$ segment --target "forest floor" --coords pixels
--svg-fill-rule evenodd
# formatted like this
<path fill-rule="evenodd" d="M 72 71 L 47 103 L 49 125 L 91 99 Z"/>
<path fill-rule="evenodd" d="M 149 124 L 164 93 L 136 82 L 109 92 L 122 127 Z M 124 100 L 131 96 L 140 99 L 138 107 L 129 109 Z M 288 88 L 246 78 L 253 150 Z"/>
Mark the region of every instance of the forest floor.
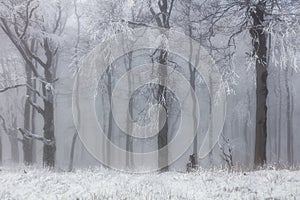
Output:
<path fill-rule="evenodd" d="M 265 170 L 250 172 L 241 172 L 213 171 L 202 170 L 194 173 L 184 173 L 172 172 L 149 174 L 128 174 L 106 169 L 97 168 L 82 170 L 77 170 L 74 172 L 55 172 L 35 167 L 16 167 L 12 168 L 4 167 L 0 167 L 0 199 L 87 199 L 135 199 L 139 200 L 144 199 L 244 199 L 300 199 L 300 171 L 280 170 Z"/>

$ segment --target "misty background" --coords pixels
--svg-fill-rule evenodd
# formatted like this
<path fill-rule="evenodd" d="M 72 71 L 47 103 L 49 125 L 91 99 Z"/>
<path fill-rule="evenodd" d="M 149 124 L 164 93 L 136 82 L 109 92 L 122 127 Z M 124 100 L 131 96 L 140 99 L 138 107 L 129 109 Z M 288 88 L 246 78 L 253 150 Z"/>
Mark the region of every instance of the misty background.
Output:
<path fill-rule="evenodd" d="M 168 28 L 185 33 L 206 48 L 217 64 L 224 80 L 227 96 L 227 111 L 225 124 L 219 142 L 206 158 L 197 160 L 197 165 L 208 168 L 214 166 L 220 167 L 228 165 L 228 158 L 232 160 L 233 167 L 254 168 L 256 113 L 256 57 L 253 47 L 253 39 L 249 31 L 253 24 L 249 9 L 260 9 L 259 4 L 264 1 L 249 1 L 219 0 L 214 1 L 188 0 L 177 1 L 161 0 L 138 1 L 130 0 L 57 0 L 53 1 L 41 0 L 0 0 L 0 90 L 8 89 L 0 92 L 0 115 L 1 161 L 2 165 L 28 164 L 53 166 L 65 170 L 102 165 L 89 154 L 77 136 L 72 113 L 72 94 L 75 76 L 78 71 L 80 59 L 85 56 L 97 45 L 114 34 L 121 32 L 130 33 L 131 29 L 147 26 L 160 26 L 155 17 L 159 16 L 164 21 L 164 16 L 168 16 Z M 283 167 L 298 166 L 300 162 L 300 136 L 299 132 L 300 106 L 300 75 L 297 70 L 300 65 L 300 27 L 299 12 L 300 4 L 298 0 L 281 1 L 265 1 L 266 18 L 263 24 L 267 37 L 267 69 L 268 73 L 267 84 L 268 91 L 267 102 L 267 127 L 266 160 L 267 164 Z M 185 76 L 188 80 L 192 77 L 201 112 L 201 120 L 197 140 L 200 144 L 209 125 L 211 99 L 206 85 L 199 74 L 191 70 L 188 63 L 170 53 L 167 58 L 163 58 L 154 50 L 137 51 L 116 60 L 99 82 L 100 91 L 96 98 L 97 112 L 100 121 L 112 141 L 127 150 L 145 152 L 159 148 L 157 138 L 151 138 L 142 141 L 132 140 L 122 133 L 111 120 L 109 101 L 110 92 L 120 76 L 130 68 L 140 64 L 149 62 L 153 59 L 160 63 L 164 59 Z M 151 92 L 159 90 L 159 86 L 150 84 L 137 90 L 131 100 L 132 117 L 142 123 L 148 123 L 145 111 L 151 102 Z M 169 127 L 168 132 L 169 140 L 178 123 L 175 117 L 181 112 L 175 97 L 170 91 L 165 93 L 168 104 L 169 117 L 168 122 Z M 45 124 L 49 118 L 41 116 L 39 108 L 45 109 L 45 102 L 51 102 L 53 114 L 52 134 L 45 135 Z M 171 164 L 170 169 L 185 171 L 189 158 L 194 153 L 193 144 L 177 162 Z M 163 5 L 168 6 L 164 15 Z M 47 69 L 52 76 L 47 78 Z M 130 166 L 134 168 L 134 159 Z"/>

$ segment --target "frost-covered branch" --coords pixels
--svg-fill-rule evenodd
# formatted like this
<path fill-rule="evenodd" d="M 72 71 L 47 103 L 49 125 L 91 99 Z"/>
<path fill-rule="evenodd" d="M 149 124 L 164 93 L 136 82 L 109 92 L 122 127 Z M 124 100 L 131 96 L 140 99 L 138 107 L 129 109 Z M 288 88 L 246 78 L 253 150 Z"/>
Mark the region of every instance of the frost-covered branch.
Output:
<path fill-rule="evenodd" d="M 32 87 L 28 84 L 18 84 L 16 85 L 10 86 L 0 89 L 0 93 L 6 92 L 7 91 L 11 89 L 15 89 L 21 87 L 26 87 L 31 90 L 31 91 L 35 93 L 44 100 L 48 101 L 48 99 L 44 96 L 37 90 Z"/>
<path fill-rule="evenodd" d="M 36 68 L 30 59 L 27 54 L 28 53 L 26 49 L 27 44 L 25 43 L 26 46 L 24 47 L 23 48 L 24 42 L 23 45 L 20 45 L 20 41 L 19 40 L 13 33 L 9 27 L 6 20 L 2 17 L 0 17 L 0 22 L 1 20 L 0 26 L 2 30 L 3 30 L 14 45 L 20 53 L 26 62 L 30 67 L 30 68 L 35 76 L 37 77 L 41 77 L 38 72 Z M 16 33 L 17 35 L 17 32 Z"/>
<path fill-rule="evenodd" d="M 29 139 L 34 139 L 42 142 L 47 145 L 52 145 L 50 146 L 54 145 L 54 141 L 53 140 L 47 139 L 41 136 L 34 134 L 27 130 L 26 129 L 18 128 L 18 129 L 24 137 L 25 137 Z"/>
<path fill-rule="evenodd" d="M 0 93 L 6 92 L 7 91 L 11 89 L 14 89 L 28 85 L 26 84 L 16 84 L 18 85 L 11 86 L 1 89 L 0 88 Z"/>

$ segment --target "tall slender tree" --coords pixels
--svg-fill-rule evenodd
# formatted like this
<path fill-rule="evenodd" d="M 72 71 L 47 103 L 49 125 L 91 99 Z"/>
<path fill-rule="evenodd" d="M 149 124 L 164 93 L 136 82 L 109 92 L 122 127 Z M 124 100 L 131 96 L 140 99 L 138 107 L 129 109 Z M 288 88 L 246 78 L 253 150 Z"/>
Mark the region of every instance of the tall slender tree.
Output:
<path fill-rule="evenodd" d="M 254 5 L 250 8 L 250 12 L 253 22 L 250 32 L 253 42 L 254 54 L 256 61 L 256 130 L 255 155 L 254 162 L 255 166 L 263 166 L 266 162 L 266 153 L 267 131 L 267 96 L 268 92 L 267 81 L 268 74 L 267 65 L 267 35 L 265 31 L 265 20 L 266 6 L 266 2 L 263 0 Z"/>
<path fill-rule="evenodd" d="M 168 131 L 169 133 L 168 116 L 164 124 L 160 123 L 164 123 L 162 110 L 160 110 L 159 115 L 159 127 L 164 127 L 159 131 L 157 140 L 158 144 L 158 166 L 162 172 L 168 170 L 168 151 L 167 147 L 168 141 Z M 165 29 L 170 29 L 170 19 L 174 3 L 175 0 L 167 1 L 169 0 L 160 0 L 156 3 L 158 3 L 159 12 L 155 11 L 150 0 L 149 8 L 152 15 L 155 20 L 158 27 Z M 164 108 L 166 113 L 168 113 L 167 91 L 165 86 L 166 82 L 165 78 L 162 78 L 158 87 L 157 94 L 158 101 Z M 157 50 L 158 54 L 158 62 L 163 65 L 167 65 L 168 61 L 168 51 L 164 49 Z M 161 66 L 159 73 L 163 77 L 167 77 L 167 68 Z"/>

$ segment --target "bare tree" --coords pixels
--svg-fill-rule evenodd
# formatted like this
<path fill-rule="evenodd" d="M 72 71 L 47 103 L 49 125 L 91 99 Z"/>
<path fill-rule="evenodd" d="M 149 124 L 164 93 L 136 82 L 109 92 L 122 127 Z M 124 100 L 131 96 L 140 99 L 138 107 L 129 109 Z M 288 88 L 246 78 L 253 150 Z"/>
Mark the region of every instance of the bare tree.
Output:
<path fill-rule="evenodd" d="M 73 1 L 74 7 L 74 12 L 76 17 L 77 29 L 76 41 L 75 45 L 74 58 L 75 63 L 76 73 L 77 74 L 79 70 L 79 65 L 78 67 L 79 61 L 79 46 L 80 42 L 81 26 L 80 20 L 81 16 L 79 13 L 78 8 L 78 4 L 77 0 L 75 0 Z M 72 171 L 73 169 L 74 156 L 76 141 L 78 134 L 77 130 L 75 130 L 72 140 L 71 147 L 69 164 L 68 169 L 68 171 Z M 78 124 L 79 122 L 80 124 L 79 118 L 80 120 L 80 112 L 79 105 L 78 101 L 76 101 L 77 113 L 78 118 L 76 119 Z M 78 91 L 79 85 L 79 80 L 78 78 L 75 86 L 75 90 Z M 76 95 L 79 95 L 79 92 L 76 92 Z M 78 96 L 77 97 L 78 99 Z"/>
<path fill-rule="evenodd" d="M 168 134 L 169 130 L 168 119 L 167 117 L 165 124 L 160 123 L 164 123 L 162 110 L 160 110 L 159 117 L 159 127 L 163 127 L 158 134 L 157 143 L 158 141 L 158 166 L 162 172 L 168 170 L 168 150 L 166 147 L 168 143 Z M 155 12 L 151 0 L 149 3 L 149 8 L 153 18 L 154 18 L 158 27 L 166 29 L 170 29 L 170 19 L 174 3 L 174 0 L 169 1 L 167 0 L 159 0 L 158 3 L 159 12 Z M 168 102 L 166 101 L 167 97 L 167 93 L 165 85 L 167 81 L 163 78 L 162 78 L 158 87 L 157 94 L 157 99 L 160 104 L 164 107 L 166 113 L 168 113 Z M 168 51 L 162 46 L 160 50 L 158 49 L 154 52 L 158 53 L 158 63 L 165 65 L 168 63 Z M 167 68 L 161 67 L 159 73 L 163 77 L 167 77 Z"/>
<path fill-rule="evenodd" d="M 40 141 L 52 141 L 50 142 L 45 142 L 43 150 L 43 162 L 45 166 L 53 167 L 55 163 L 55 153 L 56 149 L 55 145 L 54 126 L 54 84 L 58 78 L 55 77 L 56 71 L 55 63 L 58 50 L 58 46 L 51 37 L 50 37 L 42 33 L 54 34 L 59 35 L 61 32 L 64 25 L 62 17 L 62 9 L 61 4 L 55 4 L 55 13 L 51 13 L 54 19 L 48 19 L 46 23 L 44 16 L 40 16 L 34 11 L 38 10 L 40 5 L 35 0 L 28 0 L 25 2 L 17 2 L 10 0 L 5 6 L 9 9 L 21 5 L 16 13 L 10 13 L 10 15 L 0 17 L 0 27 L 6 34 L 17 49 L 26 63 L 26 67 L 32 72 L 32 76 L 40 81 L 42 88 L 42 94 L 37 91 L 34 92 L 43 100 L 43 108 L 41 107 L 35 102 L 28 98 L 28 103 L 43 117 L 44 125 L 44 140 Z M 37 42 L 40 47 L 39 52 L 32 51 L 31 45 L 32 37 L 29 27 L 41 32 L 41 37 Z M 34 62 L 37 62 L 39 67 L 43 70 L 43 76 L 35 66 Z M 18 129 L 23 133 L 28 133 L 29 130 L 25 129 Z M 30 109 L 27 107 L 24 113 L 29 113 Z M 23 134 L 23 136 L 33 135 L 35 134 Z M 32 139 L 37 137 L 28 137 Z M 30 115 L 28 115 L 28 119 L 30 119 Z"/>
<path fill-rule="evenodd" d="M 290 71 L 287 67 L 285 74 L 285 84 L 287 96 L 287 107 L 286 111 L 287 123 L 287 155 L 288 165 L 291 166 L 293 165 L 293 124 L 293 109 L 294 111 L 293 104 L 294 106 L 293 97 L 293 92 L 292 94 L 293 89 L 291 85 L 290 87 L 289 80 L 289 74 L 291 75 L 293 74 L 288 72 Z"/>
<path fill-rule="evenodd" d="M 0 92 L 6 92 L 5 97 L 6 101 L 4 102 L 5 108 L 1 110 L 2 114 L 0 114 L 0 119 L 2 126 L 3 131 L 8 137 L 10 143 L 11 157 L 12 162 L 17 163 L 19 162 L 19 147 L 18 143 L 23 141 L 18 139 L 18 134 L 17 130 L 18 124 L 18 116 L 23 114 L 24 109 L 20 105 L 17 98 L 18 98 L 20 91 L 16 85 L 13 87 L 9 87 L 9 85 L 13 84 L 20 78 L 18 73 L 17 75 L 17 66 L 14 65 L 23 64 L 18 62 L 14 62 L 14 59 L 10 59 L 6 58 L 1 60 L 1 71 L 4 72 L 0 74 L 1 80 L 2 78 L 1 84 L 3 88 Z M 23 84 L 19 84 L 20 87 Z"/>
<path fill-rule="evenodd" d="M 255 151 L 255 155 L 254 162 L 255 166 L 263 166 L 266 162 L 266 153 L 267 131 L 267 93 L 268 95 L 267 80 L 268 75 L 267 66 L 267 35 L 264 29 L 265 24 L 266 2 L 264 1 L 260 1 L 254 5 L 250 10 L 250 14 L 253 20 L 253 25 L 250 30 L 250 33 L 253 40 L 253 47 L 254 53 L 256 60 L 256 134 Z"/>

